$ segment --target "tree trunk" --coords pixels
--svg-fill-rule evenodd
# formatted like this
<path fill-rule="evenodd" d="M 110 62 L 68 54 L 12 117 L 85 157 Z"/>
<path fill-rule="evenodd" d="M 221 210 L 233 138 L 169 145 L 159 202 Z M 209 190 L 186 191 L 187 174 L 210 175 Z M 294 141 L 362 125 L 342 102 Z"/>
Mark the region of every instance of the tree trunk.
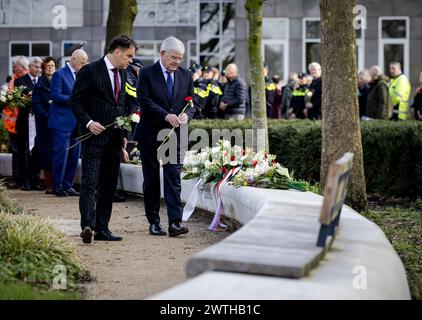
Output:
<path fill-rule="evenodd" d="M 254 150 L 262 149 L 269 150 L 266 104 L 264 73 L 263 67 L 262 48 L 262 24 L 263 0 L 247 0 L 245 4 L 245 8 L 247 11 L 247 17 L 249 24 L 249 36 L 248 43 L 250 76 L 251 82 L 251 106 L 253 137 L 253 146 Z M 257 138 L 262 137 L 263 142 Z"/>
<path fill-rule="evenodd" d="M 110 0 L 108 18 L 107 22 L 106 41 L 106 45 L 104 50 L 104 54 L 107 54 L 108 50 L 107 46 L 114 37 L 123 34 L 128 36 L 132 36 L 133 28 L 133 23 L 136 17 L 138 11 L 137 8 L 137 0 Z"/>
<path fill-rule="evenodd" d="M 321 160 L 321 187 L 325 185 L 329 164 L 339 158 L 346 152 L 354 152 L 354 166 L 347 201 L 355 210 L 361 211 L 367 208 L 366 186 L 363 165 L 363 156 L 359 116 L 358 111 L 357 85 L 356 48 L 356 37 L 353 25 L 354 16 L 353 9 L 356 4 L 356 0 L 320 0 L 321 18 L 322 69 L 322 137 Z"/>

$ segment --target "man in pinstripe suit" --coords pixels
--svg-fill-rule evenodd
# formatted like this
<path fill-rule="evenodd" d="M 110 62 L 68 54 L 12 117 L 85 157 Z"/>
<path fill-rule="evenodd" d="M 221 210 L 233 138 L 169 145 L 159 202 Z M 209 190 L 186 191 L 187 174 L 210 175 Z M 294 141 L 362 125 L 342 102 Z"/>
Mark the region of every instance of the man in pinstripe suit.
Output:
<path fill-rule="evenodd" d="M 81 217 L 81 238 L 84 243 L 91 243 L 94 229 L 94 241 L 119 241 L 123 238 L 112 234 L 108 227 L 112 211 L 112 202 L 117 183 L 122 152 L 126 161 L 128 156 L 125 150 L 127 132 L 112 126 L 105 128 L 105 126 L 115 121 L 116 117 L 127 115 L 131 112 L 125 106 L 125 93 L 124 86 L 126 79 L 126 69 L 135 54 L 136 44 L 131 38 L 123 35 L 114 38 L 110 43 L 108 53 L 101 59 L 93 62 L 81 69 L 78 73 L 70 100 L 70 106 L 84 133 L 90 132 L 95 135 L 82 142 L 81 154 L 82 162 L 81 188 L 79 205 Z"/>

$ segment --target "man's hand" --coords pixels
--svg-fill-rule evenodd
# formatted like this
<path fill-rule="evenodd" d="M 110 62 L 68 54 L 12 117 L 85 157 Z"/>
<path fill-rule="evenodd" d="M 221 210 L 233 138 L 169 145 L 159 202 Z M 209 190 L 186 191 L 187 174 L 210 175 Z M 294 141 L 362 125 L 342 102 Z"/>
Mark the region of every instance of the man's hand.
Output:
<path fill-rule="evenodd" d="M 98 135 L 103 132 L 106 128 L 104 127 L 98 122 L 93 121 L 89 126 L 88 128 L 92 134 L 93 133 L 94 135 Z"/>
<path fill-rule="evenodd" d="M 126 149 L 122 149 L 123 156 L 123 160 L 125 163 L 129 162 L 130 158 L 129 157 L 128 151 L 127 153 Z"/>
<path fill-rule="evenodd" d="M 228 105 L 226 102 L 221 101 L 219 107 L 220 110 L 225 111 L 227 109 Z"/>
<path fill-rule="evenodd" d="M 178 118 L 179 118 L 180 124 L 186 124 L 188 122 L 188 118 L 189 119 L 187 114 L 185 113 L 183 113 L 179 115 Z"/>
<path fill-rule="evenodd" d="M 123 145 L 123 149 L 126 149 L 128 141 L 127 138 L 124 137 L 123 142 L 124 142 Z"/>
<path fill-rule="evenodd" d="M 165 118 L 164 120 L 168 122 L 174 127 L 179 127 L 180 125 L 180 121 L 177 115 L 173 114 L 168 114 Z"/>

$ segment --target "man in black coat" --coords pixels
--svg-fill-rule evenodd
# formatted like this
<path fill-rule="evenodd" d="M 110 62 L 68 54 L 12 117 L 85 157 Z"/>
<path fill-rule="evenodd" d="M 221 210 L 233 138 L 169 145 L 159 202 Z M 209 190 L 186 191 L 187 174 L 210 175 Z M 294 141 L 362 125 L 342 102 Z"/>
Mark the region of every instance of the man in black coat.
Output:
<path fill-rule="evenodd" d="M 143 187 L 146 216 L 150 225 L 149 231 L 151 235 L 158 236 L 167 235 L 160 224 L 159 210 L 160 206 L 160 165 L 157 155 L 157 149 L 161 142 L 156 140 L 160 130 L 174 128 L 176 137 L 180 135 L 180 125 L 186 125 L 188 121 L 193 116 L 194 108 L 188 108 L 185 113 L 181 113 L 186 103 L 185 98 L 194 94 L 194 88 L 191 73 L 187 70 L 179 67 L 185 50 L 183 43 L 174 37 L 169 37 L 163 41 L 160 52 L 160 59 L 154 64 L 143 68 L 140 74 L 137 89 L 142 115 L 140 123 L 135 134 L 135 140 L 138 140 L 140 145 L 142 166 L 144 181 Z M 176 145 L 178 158 L 163 165 L 164 187 L 164 195 L 168 212 L 169 236 L 176 236 L 187 233 L 188 229 L 181 224 L 183 209 L 180 196 L 181 190 L 181 159 L 180 155 L 183 151 L 181 147 Z"/>
<path fill-rule="evenodd" d="M 228 81 L 224 88 L 224 92 L 219 107 L 219 109 L 223 111 L 225 115 L 225 119 L 230 120 L 243 120 L 245 117 L 248 100 L 247 86 L 245 81 L 238 74 L 238 68 L 236 64 L 232 63 L 227 66 L 225 70 L 225 76 L 227 77 Z"/>
<path fill-rule="evenodd" d="M 126 73 L 125 71 L 135 54 L 136 44 L 131 38 L 122 35 L 116 37 L 111 41 L 107 55 L 102 58 L 87 65 L 78 72 L 69 103 L 75 116 L 83 130 L 83 134 L 91 132 L 93 136 L 83 141 L 81 150 L 82 166 L 81 186 L 79 206 L 81 217 L 81 238 L 84 243 L 92 242 L 93 229 L 95 231 L 94 240 L 119 241 L 123 238 L 112 234 L 108 227 L 112 211 L 113 196 L 116 189 L 122 151 L 126 161 L 128 157 L 126 150 L 127 134 L 120 128 L 113 126 L 105 127 L 114 122 L 117 116 L 127 116 L 131 112 L 125 106 L 125 89 Z"/>
<path fill-rule="evenodd" d="M 304 111 L 305 116 L 312 120 L 319 120 L 322 116 L 321 112 L 322 96 L 322 89 L 321 70 L 321 66 L 319 63 L 313 62 L 308 67 L 310 75 L 314 78 L 310 85 L 309 90 L 311 95 L 311 101 L 306 104 L 306 108 Z"/>
<path fill-rule="evenodd" d="M 36 137 L 35 138 L 33 149 L 29 150 L 29 122 L 30 106 L 20 109 L 18 115 L 16 122 L 17 157 L 20 179 L 20 188 L 25 191 L 34 190 L 43 190 L 44 188 L 40 185 L 39 176 L 40 171 L 38 164 L 38 141 Z M 15 88 L 22 86 L 25 87 L 24 94 L 31 95 L 34 86 L 38 81 L 41 71 L 41 66 L 42 60 L 38 57 L 32 57 L 29 62 L 29 72 L 25 75 L 15 80 L 14 84 Z"/>

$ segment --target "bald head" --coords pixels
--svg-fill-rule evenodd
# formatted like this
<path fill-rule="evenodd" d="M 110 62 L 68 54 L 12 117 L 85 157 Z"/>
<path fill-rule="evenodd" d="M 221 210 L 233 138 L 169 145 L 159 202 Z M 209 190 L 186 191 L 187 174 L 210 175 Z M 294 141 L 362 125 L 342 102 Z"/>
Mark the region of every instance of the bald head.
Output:
<path fill-rule="evenodd" d="M 238 75 L 238 68 L 236 64 L 232 63 L 228 65 L 227 66 L 225 70 L 225 75 L 229 80 L 236 78 Z"/>
<path fill-rule="evenodd" d="M 71 57 L 70 64 L 75 70 L 77 73 L 88 61 L 88 56 L 85 51 L 81 49 L 78 49 L 73 52 Z"/>

